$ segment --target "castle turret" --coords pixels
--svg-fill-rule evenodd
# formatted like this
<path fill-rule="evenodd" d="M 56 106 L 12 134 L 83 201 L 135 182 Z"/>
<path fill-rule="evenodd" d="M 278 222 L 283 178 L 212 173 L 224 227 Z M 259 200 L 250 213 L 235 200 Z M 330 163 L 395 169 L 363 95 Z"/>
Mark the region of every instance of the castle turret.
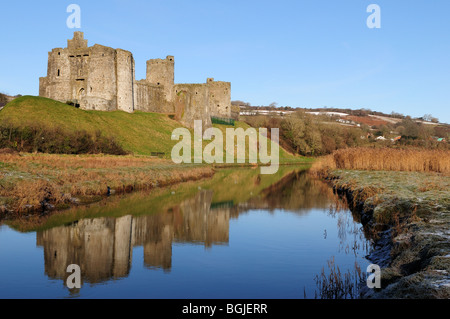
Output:
<path fill-rule="evenodd" d="M 71 50 L 78 49 L 84 49 L 88 47 L 88 40 L 85 40 L 84 37 L 84 33 L 82 32 L 77 31 L 73 33 L 75 34 L 74 35 L 73 39 L 71 39 L 67 40 L 68 46 L 67 44 L 67 48 Z"/>
<path fill-rule="evenodd" d="M 168 101 L 172 101 L 172 90 L 174 83 L 174 66 L 175 62 L 173 56 L 167 56 L 166 59 L 152 59 L 147 61 L 147 76 L 146 80 L 150 83 L 159 86 L 163 86 L 165 94 Z"/>

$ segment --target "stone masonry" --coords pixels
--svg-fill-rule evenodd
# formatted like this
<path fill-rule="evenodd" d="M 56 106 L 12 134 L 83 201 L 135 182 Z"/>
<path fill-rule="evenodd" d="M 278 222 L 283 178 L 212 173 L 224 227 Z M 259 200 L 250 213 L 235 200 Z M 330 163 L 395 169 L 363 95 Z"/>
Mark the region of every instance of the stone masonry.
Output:
<path fill-rule="evenodd" d="M 205 84 L 174 84 L 174 72 L 175 60 L 173 56 L 168 56 L 164 59 L 152 59 L 147 62 L 146 79 L 135 81 L 135 62 L 131 52 L 120 49 L 116 49 L 96 44 L 90 48 L 82 32 L 75 32 L 73 39 L 68 40 L 67 48 L 54 48 L 48 55 L 48 63 L 47 76 L 40 78 L 39 95 L 66 103 L 71 102 L 77 107 L 86 110 L 112 111 L 119 110 L 131 113 L 137 111 L 174 114 L 176 120 L 188 127 L 193 127 L 194 120 L 202 120 L 204 128 L 211 126 L 211 116 L 223 118 L 231 118 L 231 83 L 216 81 L 212 78 L 208 78 Z"/>

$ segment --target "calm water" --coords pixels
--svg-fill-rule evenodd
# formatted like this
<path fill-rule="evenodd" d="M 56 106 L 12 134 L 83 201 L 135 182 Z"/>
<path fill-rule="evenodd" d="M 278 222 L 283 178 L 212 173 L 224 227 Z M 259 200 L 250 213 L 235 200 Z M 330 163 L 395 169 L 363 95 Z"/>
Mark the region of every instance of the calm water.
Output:
<path fill-rule="evenodd" d="M 259 176 L 259 170 L 220 170 L 214 178 L 197 183 L 190 183 L 145 194 L 134 194 L 121 197 L 112 197 L 86 208 L 73 209 L 46 217 L 4 222 L 0 229 L 0 298 L 305 298 L 313 298 L 318 289 L 315 279 L 323 271 L 328 272 L 328 262 L 333 259 L 342 273 L 355 271 L 355 261 L 364 271 L 369 263 L 364 257 L 368 254 L 369 244 L 364 237 L 360 225 L 353 220 L 351 212 L 341 205 L 327 185 L 319 181 L 310 179 L 304 171 L 283 167 L 276 176 Z M 82 289 L 69 290 L 65 285 L 66 269 L 69 264 L 79 264 L 82 271 Z"/>

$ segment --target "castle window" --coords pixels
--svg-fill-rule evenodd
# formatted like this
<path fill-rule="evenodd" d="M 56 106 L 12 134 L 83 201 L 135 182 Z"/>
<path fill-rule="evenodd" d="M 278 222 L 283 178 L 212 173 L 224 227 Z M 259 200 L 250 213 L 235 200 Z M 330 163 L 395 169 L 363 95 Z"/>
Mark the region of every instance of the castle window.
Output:
<path fill-rule="evenodd" d="M 58 53 L 59 57 L 61 54 L 59 51 Z"/>
<path fill-rule="evenodd" d="M 158 82 L 157 85 L 160 85 L 160 82 Z"/>
<path fill-rule="evenodd" d="M 59 78 L 60 74 L 60 69 L 58 69 L 57 71 L 57 75 Z"/>

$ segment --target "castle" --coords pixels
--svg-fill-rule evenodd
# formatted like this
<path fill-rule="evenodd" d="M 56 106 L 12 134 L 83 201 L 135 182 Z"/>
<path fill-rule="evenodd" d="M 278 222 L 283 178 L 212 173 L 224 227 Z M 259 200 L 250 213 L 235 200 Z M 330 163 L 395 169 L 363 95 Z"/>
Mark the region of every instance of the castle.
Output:
<path fill-rule="evenodd" d="M 231 118 L 231 83 L 218 81 L 210 77 L 204 84 L 174 84 L 174 69 L 175 61 L 173 56 L 168 56 L 164 59 L 152 59 L 147 62 L 146 79 L 135 81 L 135 62 L 131 52 L 120 49 L 116 49 L 96 44 L 90 48 L 82 32 L 75 32 L 73 39 L 68 40 L 67 48 L 54 48 L 48 55 L 48 65 L 47 76 L 39 78 L 39 96 L 46 97 L 66 103 L 70 102 L 81 109 L 107 111 L 120 110 L 131 113 L 135 111 L 151 112 L 173 114 L 175 119 L 188 127 L 193 127 L 194 120 L 202 120 L 204 127 L 211 127 L 211 117 Z"/>

